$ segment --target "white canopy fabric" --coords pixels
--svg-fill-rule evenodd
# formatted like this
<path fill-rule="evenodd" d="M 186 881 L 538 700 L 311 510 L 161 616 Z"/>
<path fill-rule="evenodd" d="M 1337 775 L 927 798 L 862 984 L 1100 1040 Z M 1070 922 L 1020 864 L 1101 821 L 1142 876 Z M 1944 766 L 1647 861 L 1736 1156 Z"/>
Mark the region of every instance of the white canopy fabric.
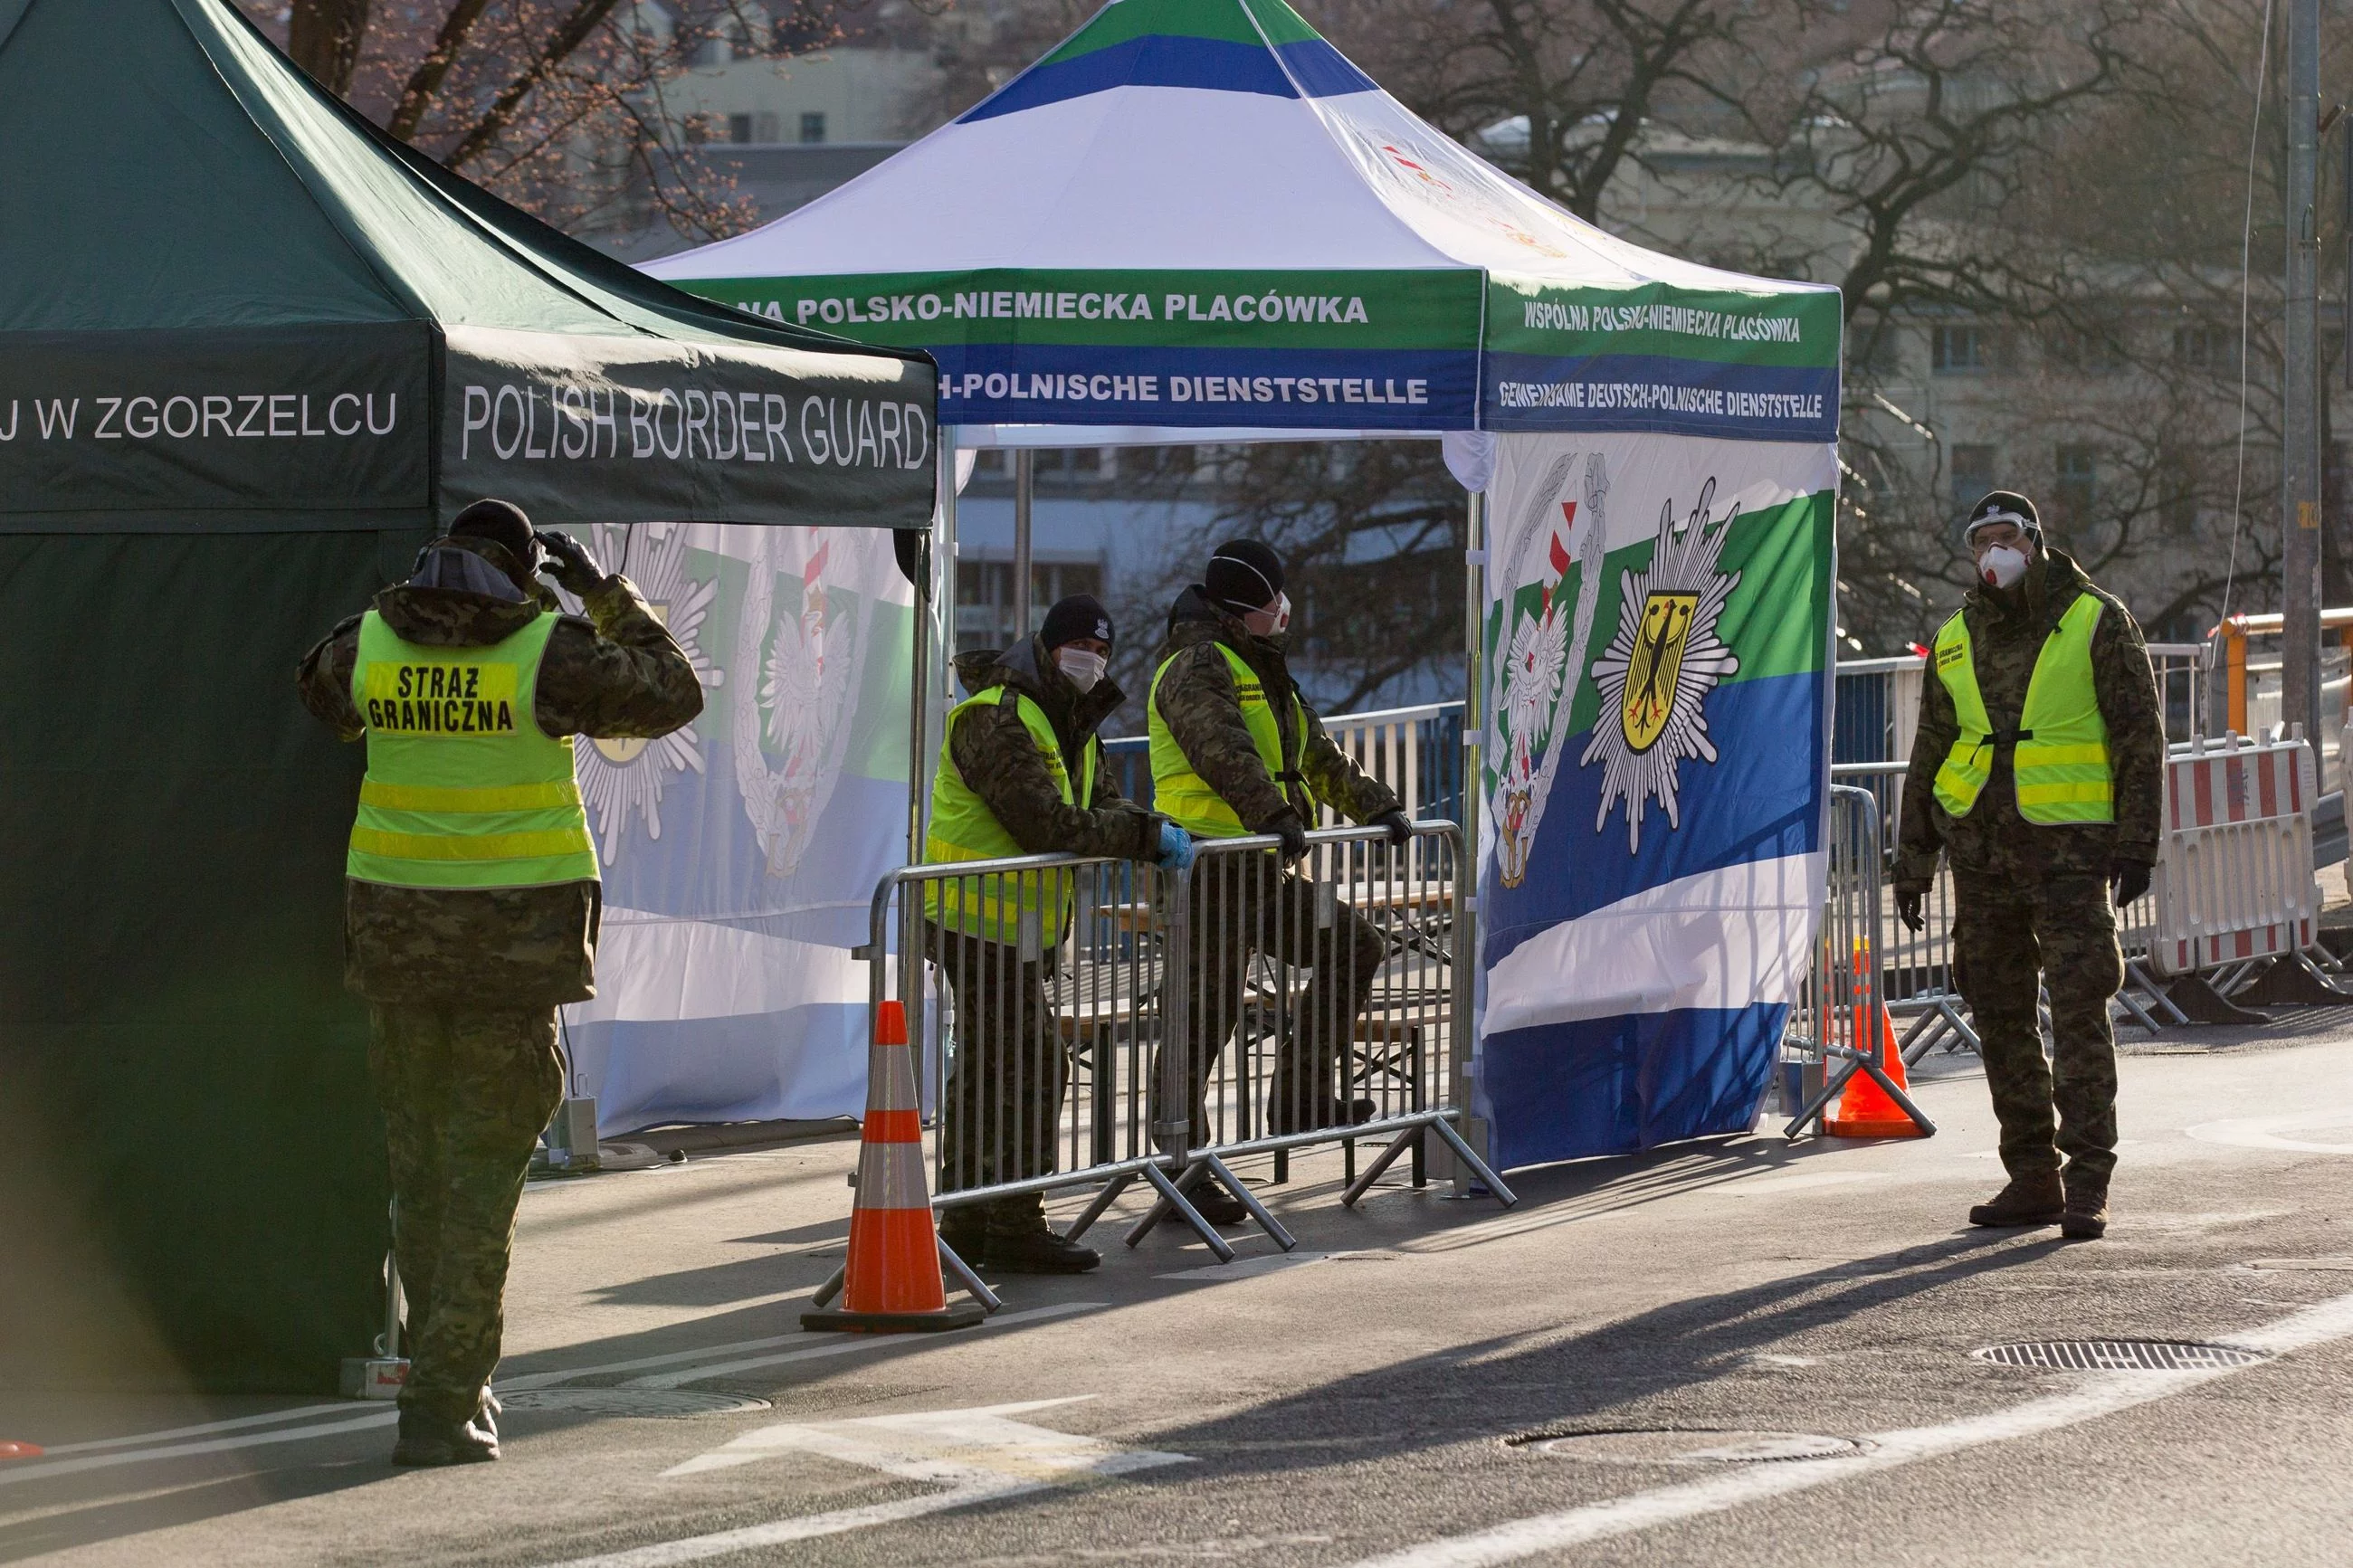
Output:
<path fill-rule="evenodd" d="M 1156 439 L 1200 439 L 1202 428 L 1426 434 L 1445 429 L 1630 429 L 1773 440 L 1833 437 L 1841 310 L 1835 289 L 1746 277 L 1647 251 L 1587 224 L 1473 156 L 1377 87 L 1280 0 L 1114 0 L 1075 35 L 974 110 L 827 196 L 752 233 L 649 264 L 654 275 L 761 314 L 886 345 L 928 349 L 942 363 L 942 424 L 1166 430 Z"/>

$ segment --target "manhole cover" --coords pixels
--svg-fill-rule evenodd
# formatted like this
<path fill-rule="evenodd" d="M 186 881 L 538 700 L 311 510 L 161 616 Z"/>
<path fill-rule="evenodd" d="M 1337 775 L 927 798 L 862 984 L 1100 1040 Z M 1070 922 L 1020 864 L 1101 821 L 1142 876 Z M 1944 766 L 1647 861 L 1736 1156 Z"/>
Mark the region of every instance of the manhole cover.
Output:
<path fill-rule="evenodd" d="M 698 1391 L 621 1388 L 550 1388 L 500 1394 L 501 1407 L 507 1412 L 544 1411 L 623 1417 L 676 1418 L 750 1412 L 771 1408 L 768 1402 L 753 1397 Z"/>
<path fill-rule="evenodd" d="M 2259 1352 L 2217 1344 L 2153 1341 L 2093 1341 L 2073 1340 L 2024 1342 L 1984 1347 L 1971 1352 L 1974 1359 L 2002 1365 L 2063 1370 L 2112 1371 L 2165 1371 L 2206 1370 L 2257 1364 L 2267 1358 Z"/>
<path fill-rule="evenodd" d="M 1809 1433 L 1730 1429 L 1679 1429 L 1668 1428 L 1537 1432 L 1508 1439 L 1509 1444 L 1546 1455 L 1614 1465 L 1710 1465 L 1819 1459 L 1850 1456 L 1863 1452 L 1867 1446 L 1854 1439 Z"/>

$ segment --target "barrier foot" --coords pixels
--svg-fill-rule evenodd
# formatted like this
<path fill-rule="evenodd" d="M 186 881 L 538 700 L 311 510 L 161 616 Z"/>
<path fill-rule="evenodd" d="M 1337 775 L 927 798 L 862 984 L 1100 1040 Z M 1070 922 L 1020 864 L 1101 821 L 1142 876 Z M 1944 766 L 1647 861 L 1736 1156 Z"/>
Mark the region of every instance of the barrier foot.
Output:
<path fill-rule="evenodd" d="M 1915 1125 L 1923 1136 L 1934 1136 L 1938 1130 L 1911 1099 L 1905 1089 L 1894 1082 L 1876 1062 L 1865 1059 L 1859 1063 L 1860 1069 L 1870 1076 Z"/>
<path fill-rule="evenodd" d="M 1134 1179 L 1133 1173 L 1124 1173 L 1111 1180 L 1088 1205 L 1065 1233 L 1065 1239 L 1075 1243 L 1093 1225 Z"/>
<path fill-rule="evenodd" d="M 938 1238 L 937 1245 L 942 1262 L 960 1281 L 968 1294 L 980 1303 L 986 1312 L 993 1313 L 1002 1306 L 1001 1300 L 960 1257 L 944 1238 Z"/>
<path fill-rule="evenodd" d="M 2126 988 L 2118 992 L 2115 999 L 2137 1023 L 2153 1037 L 2161 1034 L 2160 1026 L 2146 1007 L 2133 995 L 2130 989 Z"/>
<path fill-rule="evenodd" d="M 1868 1073 L 1923 1136 L 1934 1136 L 1937 1130 L 1935 1123 L 1923 1113 L 1904 1089 L 1896 1085 L 1880 1067 L 1867 1057 L 1850 1054 L 1845 1067 L 1835 1075 L 1827 1077 L 1824 1088 L 1785 1126 L 1784 1136 L 1794 1140 L 1810 1122 L 1820 1124 L 1828 1105 L 1843 1092 L 1849 1081 L 1859 1073 Z"/>
<path fill-rule="evenodd" d="M 1429 1123 L 1449 1145 L 1457 1158 L 1469 1168 L 1503 1207 L 1508 1208 L 1517 1205 L 1518 1197 L 1471 1147 L 1448 1121 L 1441 1118 Z"/>
<path fill-rule="evenodd" d="M 2168 1000 L 2185 1015 L 2185 1022 L 2232 1025 L 2259 1025 L 2272 1022 L 2267 1015 L 2240 1006 L 2220 993 L 2201 975 L 2194 973 L 2172 981 Z"/>
<path fill-rule="evenodd" d="M 811 1298 L 811 1304 L 814 1309 L 823 1310 L 839 1296 L 846 1280 L 847 1267 L 846 1262 L 834 1271 Z"/>
<path fill-rule="evenodd" d="M 1125 1237 L 1125 1245 L 1134 1248 L 1163 1217 L 1172 1213 L 1185 1220 L 1201 1237 L 1220 1262 L 1231 1262 L 1236 1255 L 1233 1248 L 1189 1203 L 1176 1183 L 1171 1181 L 1156 1165 L 1147 1165 L 1143 1173 L 1160 1193 L 1160 1200 Z M 1204 1168 L 1198 1163 L 1185 1173 L 1188 1182 L 1198 1180 Z"/>
<path fill-rule="evenodd" d="M 1423 1127 L 1416 1126 L 1402 1130 L 1345 1193 L 1342 1198 L 1343 1206 L 1352 1208 L 1398 1158 L 1423 1136 Z"/>
<path fill-rule="evenodd" d="M 2156 1007 L 2168 1014 L 2174 1024 L 2187 1024 L 2191 1021 L 2188 1014 L 2174 1002 L 2165 986 L 2158 984 L 2137 961 L 2126 960 L 2127 979 L 2138 985 L 2142 991 L 2154 998 Z"/>
<path fill-rule="evenodd" d="M 1201 1160 L 1212 1177 L 1222 1184 L 1246 1209 L 1254 1222 L 1286 1253 L 1298 1246 L 1296 1239 L 1231 1171 L 1215 1154 L 1207 1154 Z"/>
<path fill-rule="evenodd" d="M 2237 1002 L 2260 1005 L 2341 1005 L 2353 1000 L 2353 994 L 2336 987 L 2299 953 L 2279 957 L 2256 981 L 2232 999 Z"/>

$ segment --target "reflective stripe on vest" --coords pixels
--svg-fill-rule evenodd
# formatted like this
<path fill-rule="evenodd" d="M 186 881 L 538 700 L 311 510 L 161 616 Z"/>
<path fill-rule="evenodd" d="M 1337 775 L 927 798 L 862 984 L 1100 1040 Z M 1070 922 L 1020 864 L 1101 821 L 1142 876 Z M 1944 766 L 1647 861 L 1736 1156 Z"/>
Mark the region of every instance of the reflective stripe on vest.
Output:
<path fill-rule="evenodd" d="M 1231 806 L 1194 770 L 1164 720 L 1157 704 L 1157 689 L 1170 666 L 1191 650 L 1185 650 L 1165 660 L 1155 674 L 1147 701 L 1149 754 L 1155 789 L 1154 808 L 1197 837 L 1238 837 L 1250 834 Z M 1297 759 L 1284 760 L 1279 722 L 1260 678 L 1240 653 L 1221 642 L 1214 645 L 1229 667 L 1239 697 L 1241 714 L 1259 759 L 1278 789 L 1290 798 L 1287 784 L 1296 783 L 1308 800 L 1307 824 L 1314 826 L 1314 796 L 1298 771 Z M 1304 708 L 1293 692 L 1294 730 L 1303 748 L 1306 727 Z"/>
<path fill-rule="evenodd" d="M 417 888 L 483 889 L 552 885 L 598 879 L 598 868 L 575 775 L 573 742 L 546 735 L 534 720 L 535 689 L 541 664 L 558 616 L 543 613 L 499 644 L 478 647 L 430 647 L 403 640 L 371 609 L 361 621 L 352 696 L 366 727 L 367 766 L 349 847 L 346 875 L 360 880 Z"/>
<path fill-rule="evenodd" d="M 988 688 L 958 704 L 949 714 L 933 790 L 931 825 L 925 846 L 925 862 L 938 864 L 1019 857 L 1026 852 L 962 776 L 952 758 L 952 741 L 958 718 L 974 708 L 1010 704 L 1036 745 L 1066 806 L 1090 807 L 1101 755 L 1098 739 L 1090 735 L 1082 752 L 1082 778 L 1075 791 L 1050 720 L 1036 701 L 1007 686 Z M 1018 943 L 1021 916 L 1035 910 L 1040 947 L 1058 944 L 1067 921 L 1073 879 L 1069 871 L 1032 872 L 925 882 L 925 917 L 944 928 L 997 942 Z"/>
<path fill-rule="evenodd" d="M 2084 593 L 2070 605 L 2039 652 L 2014 739 L 2013 769 L 2016 799 L 2021 817 L 2038 826 L 2114 822 L 2113 779 L 2105 720 L 2099 710 L 2091 658 L 2092 638 L 2105 604 L 2094 595 Z M 1952 699 L 1960 732 L 1935 777 L 1936 800 L 1954 817 L 1967 816 L 1989 777 L 1997 748 L 2003 741 L 1994 733 L 1974 669 L 1973 648 L 1964 617 L 1957 612 L 1937 634 L 1933 653 L 1936 670 Z"/>

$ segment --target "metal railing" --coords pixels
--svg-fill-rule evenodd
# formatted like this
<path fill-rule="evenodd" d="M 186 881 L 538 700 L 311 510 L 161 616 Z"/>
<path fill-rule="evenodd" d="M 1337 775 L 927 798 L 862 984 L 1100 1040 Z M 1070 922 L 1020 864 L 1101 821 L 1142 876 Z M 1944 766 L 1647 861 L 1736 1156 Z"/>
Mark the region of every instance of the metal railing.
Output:
<path fill-rule="evenodd" d="M 1434 1137 L 1507 1205 L 1513 1197 L 1454 1131 L 1454 1053 L 1466 1047 L 1472 978 L 1453 953 L 1464 865 L 1459 828 L 1424 821 L 1403 847 L 1375 827 L 1315 831 L 1302 862 L 1282 867 L 1272 837 L 1200 841 L 1195 868 L 1182 876 L 1129 861 L 1046 856 L 909 867 L 883 877 L 871 903 L 871 997 L 878 1006 L 895 985 L 917 1047 L 932 1129 L 934 1206 L 945 1209 L 1092 1184 L 1101 1188 L 1068 1234 L 1079 1236 L 1134 1181 L 1153 1185 L 1160 1199 L 1128 1235 L 1131 1246 L 1169 1215 L 1186 1220 L 1222 1259 L 1232 1250 L 1190 1200 L 1200 1183 L 1218 1183 L 1283 1247 L 1293 1239 L 1230 1169 L 1233 1158 L 1338 1142 L 1347 1150 L 1346 1203 L 1353 1205 L 1394 1161 L 1409 1153 L 1419 1184 L 1426 1140 Z M 1355 1143 L 1370 1138 L 1387 1144 L 1364 1171 L 1356 1170 Z"/>
<path fill-rule="evenodd" d="M 1462 727 L 1464 703 L 1458 700 L 1324 717 L 1324 729 L 1337 746 L 1373 776 L 1396 790 L 1409 811 L 1420 817 L 1457 821 L 1461 819 L 1463 753 Z M 1104 753 L 1124 795 L 1147 806 L 1154 797 L 1146 737 L 1132 736 L 1103 740 Z"/>
<path fill-rule="evenodd" d="M 1824 1119 L 1827 1109 L 1858 1072 L 1870 1075 L 1924 1134 L 1936 1130 L 1887 1071 L 1887 1058 L 1902 1047 L 1880 1024 L 1886 997 L 1884 864 L 1880 811 L 1871 790 L 1835 784 L 1831 787 L 1826 897 L 1810 970 L 1784 1035 L 1785 1050 L 1794 1047 L 1805 1067 L 1802 1102 L 1784 1129 L 1790 1138 Z"/>

